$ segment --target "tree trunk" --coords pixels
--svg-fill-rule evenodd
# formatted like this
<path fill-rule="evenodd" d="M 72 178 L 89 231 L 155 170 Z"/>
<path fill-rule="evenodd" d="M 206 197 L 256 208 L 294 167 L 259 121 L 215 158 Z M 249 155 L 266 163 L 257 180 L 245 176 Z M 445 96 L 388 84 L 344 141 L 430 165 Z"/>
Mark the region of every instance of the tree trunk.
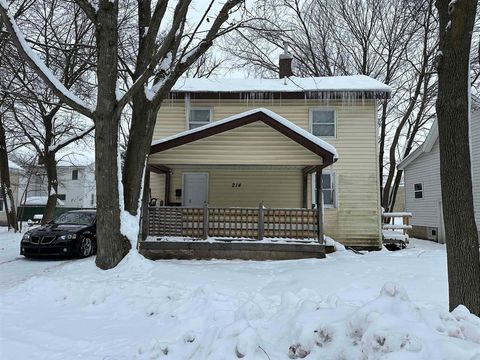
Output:
<path fill-rule="evenodd" d="M 120 113 L 116 107 L 116 96 L 115 92 L 118 73 L 117 68 L 117 48 L 118 40 L 117 29 L 118 3 L 102 0 L 99 4 L 97 15 L 96 34 L 98 63 L 97 68 L 98 87 L 97 106 L 94 117 L 96 127 L 95 134 L 95 157 L 97 201 L 97 250 L 96 265 L 102 269 L 109 269 L 115 267 L 130 250 L 131 245 L 127 238 L 120 231 L 121 222 L 120 213 L 121 203 L 119 197 L 119 177 L 118 144 Z"/>
<path fill-rule="evenodd" d="M 45 210 L 42 219 L 42 223 L 45 224 L 52 220 L 55 216 L 55 211 L 57 203 L 58 189 L 58 180 L 55 153 L 49 152 L 42 158 L 43 165 L 45 168 L 47 176 L 47 184 L 48 198 Z"/>
<path fill-rule="evenodd" d="M 129 138 L 125 158 L 123 177 L 125 208 L 131 215 L 136 215 L 138 210 L 141 192 L 143 174 L 153 135 L 154 128 L 156 123 L 156 117 L 157 109 L 154 109 L 153 104 L 145 96 L 143 91 L 133 97 L 132 116 Z"/>
<path fill-rule="evenodd" d="M 7 225 L 9 230 L 13 228 L 16 233 L 18 230 L 18 226 L 15 205 L 13 194 L 11 187 L 8 158 L 8 155 L 6 145 L 5 130 L 4 132 L 3 122 L 0 121 L 0 165 L 1 187 L 1 191 L 2 199 L 4 200 L 5 210 L 7 218 Z"/>
<path fill-rule="evenodd" d="M 436 106 L 439 130 L 441 183 L 443 212 L 446 238 L 449 290 L 449 301 L 450 311 L 462 303 L 473 313 L 480 316 L 480 264 L 478 234 L 474 216 L 469 141 L 469 81 L 470 75 L 469 66 L 471 39 L 477 4 L 474 0 L 460 0 L 449 5 L 450 0 L 440 0 L 435 3 L 439 12 L 440 28 L 440 42 L 438 60 L 438 94 Z"/>
<path fill-rule="evenodd" d="M 157 111 L 151 101 L 147 99 L 144 92 L 140 91 L 132 97 L 132 114 L 129 138 L 126 151 L 123 175 L 125 210 L 132 215 L 136 215 L 140 204 L 140 200 L 142 183 L 142 176 L 145 170 L 146 160 L 148 156 L 156 122 Z M 153 43 L 154 39 L 145 36 L 145 29 L 150 27 L 152 19 L 151 4 L 151 0 L 139 1 L 138 14 L 139 45 L 134 78 L 135 81 L 146 70 L 149 64 L 152 59 L 155 47 Z"/>

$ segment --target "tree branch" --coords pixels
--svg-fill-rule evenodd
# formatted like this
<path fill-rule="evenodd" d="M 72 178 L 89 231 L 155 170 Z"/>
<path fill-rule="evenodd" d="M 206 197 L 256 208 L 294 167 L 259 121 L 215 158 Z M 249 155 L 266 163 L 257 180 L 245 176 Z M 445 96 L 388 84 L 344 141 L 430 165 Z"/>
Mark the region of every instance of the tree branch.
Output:
<path fill-rule="evenodd" d="M 84 12 L 87 17 L 94 23 L 96 23 L 96 10 L 88 0 L 75 0 L 75 2 Z"/>
<path fill-rule="evenodd" d="M 8 12 L 8 5 L 5 0 L 0 0 L 0 14 L 9 33 L 18 51 L 22 57 L 35 71 L 45 82 L 48 86 L 55 94 L 58 97 L 68 105 L 80 113 L 91 118 L 93 117 L 93 112 L 84 101 L 79 98 L 65 87 L 55 76 L 52 72 L 36 54 L 27 43 L 21 31 L 18 27 L 14 19 Z"/>

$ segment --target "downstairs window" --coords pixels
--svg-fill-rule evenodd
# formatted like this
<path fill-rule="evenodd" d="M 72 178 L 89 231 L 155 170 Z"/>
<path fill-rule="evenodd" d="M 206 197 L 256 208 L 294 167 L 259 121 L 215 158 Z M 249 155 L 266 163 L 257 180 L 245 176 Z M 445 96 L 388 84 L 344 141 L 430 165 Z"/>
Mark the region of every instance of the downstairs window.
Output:
<path fill-rule="evenodd" d="M 336 207 L 336 202 L 335 179 L 335 173 L 331 172 L 322 173 L 322 188 L 323 202 L 325 207 Z M 312 204 L 316 205 L 316 175 L 315 172 L 312 176 Z"/>

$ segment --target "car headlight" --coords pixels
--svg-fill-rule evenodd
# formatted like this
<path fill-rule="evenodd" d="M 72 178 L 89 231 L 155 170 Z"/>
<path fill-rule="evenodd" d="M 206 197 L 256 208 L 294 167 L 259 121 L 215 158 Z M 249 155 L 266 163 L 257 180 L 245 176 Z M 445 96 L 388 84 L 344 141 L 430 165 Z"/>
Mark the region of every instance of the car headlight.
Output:
<path fill-rule="evenodd" d="M 67 235 L 63 235 L 58 237 L 57 239 L 60 240 L 65 240 L 76 239 L 77 235 L 78 234 L 69 234 Z"/>
<path fill-rule="evenodd" d="M 30 235 L 29 233 L 25 233 L 23 236 L 22 241 L 27 242 L 30 240 Z"/>

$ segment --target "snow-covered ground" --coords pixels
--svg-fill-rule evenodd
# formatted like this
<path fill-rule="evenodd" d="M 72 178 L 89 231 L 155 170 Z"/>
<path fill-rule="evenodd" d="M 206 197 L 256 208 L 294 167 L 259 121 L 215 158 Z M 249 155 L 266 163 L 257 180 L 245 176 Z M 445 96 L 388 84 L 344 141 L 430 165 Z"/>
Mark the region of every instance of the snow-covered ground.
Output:
<path fill-rule="evenodd" d="M 18 255 L 20 236 L 1 232 L 0 237 L 0 359 L 102 359 L 106 360 L 147 359 L 247 359 L 278 360 L 294 358 L 317 359 L 480 359 L 480 320 L 461 307 L 453 313 L 448 313 L 447 300 L 446 255 L 444 246 L 414 239 L 406 250 L 394 252 L 383 251 L 360 255 L 342 250 L 322 260 L 315 259 L 288 261 L 150 261 L 131 256 L 118 267 L 109 271 L 97 270 L 92 259 L 65 261 L 26 260 Z"/>

